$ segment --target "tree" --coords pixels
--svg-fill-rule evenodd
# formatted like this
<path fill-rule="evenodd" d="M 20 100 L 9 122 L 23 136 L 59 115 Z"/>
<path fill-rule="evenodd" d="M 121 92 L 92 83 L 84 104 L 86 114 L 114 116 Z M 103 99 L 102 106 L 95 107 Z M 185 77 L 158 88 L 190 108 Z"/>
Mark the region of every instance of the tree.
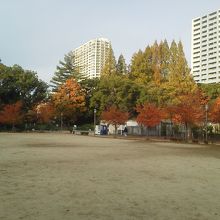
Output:
<path fill-rule="evenodd" d="M 167 80 L 168 72 L 169 74 L 169 69 L 168 67 L 170 63 L 170 49 L 168 44 L 166 40 L 163 41 L 162 40 L 158 46 L 157 40 L 152 46 L 147 46 L 144 52 L 140 50 L 132 56 L 131 65 L 130 77 L 132 78 L 141 84 L 146 84 L 152 81 L 153 80 L 156 84 L 160 84 L 160 82 Z"/>
<path fill-rule="evenodd" d="M 39 80 L 36 73 L 32 71 L 27 70 L 20 76 L 16 84 L 19 92 L 20 98 L 23 104 L 23 107 L 26 111 L 31 108 L 38 103 L 46 99 L 48 95 L 47 91 L 48 85 L 44 82 L 41 80 Z"/>
<path fill-rule="evenodd" d="M 211 100 L 213 100 L 217 99 L 220 95 L 220 83 L 217 83 L 213 84 L 198 84 L 198 87 L 205 93 L 209 96 Z"/>
<path fill-rule="evenodd" d="M 169 66 L 168 82 L 165 83 L 165 86 L 166 94 L 170 97 L 168 103 L 170 104 L 174 104 L 178 103 L 179 98 L 178 97 L 183 95 L 187 95 L 193 93 L 197 91 L 198 87 L 193 79 L 192 75 L 190 73 L 190 69 L 188 66 L 184 53 L 182 44 L 180 41 L 177 45 L 175 41 L 174 40 L 171 44 L 170 51 L 170 62 L 168 68 Z"/>
<path fill-rule="evenodd" d="M 116 136 L 117 128 L 118 126 L 124 124 L 125 124 L 129 117 L 129 113 L 127 112 L 122 111 L 117 108 L 118 107 L 112 106 L 110 107 L 105 111 L 103 111 L 101 115 L 101 119 L 105 121 L 109 124 L 112 124 L 115 128 L 115 134 Z"/>
<path fill-rule="evenodd" d="M 84 68 L 82 67 L 77 67 L 74 62 L 75 58 L 72 52 L 68 53 L 69 54 L 64 55 L 64 61 L 59 61 L 59 65 L 55 68 L 57 69 L 53 77 L 52 78 L 51 82 L 54 89 L 55 90 L 64 83 L 65 83 L 67 79 L 73 78 L 77 80 L 78 81 L 82 80 L 83 78 L 82 74 L 80 72 L 80 68 Z"/>
<path fill-rule="evenodd" d="M 37 118 L 40 123 L 49 123 L 53 117 L 54 115 L 54 106 L 49 102 L 45 102 L 47 103 L 42 103 L 37 106 L 36 108 Z"/>
<path fill-rule="evenodd" d="M 101 72 L 101 77 L 104 76 L 108 76 L 117 74 L 116 73 L 116 62 L 113 50 L 110 46 L 109 53 L 109 54 L 107 58 L 104 66 Z"/>
<path fill-rule="evenodd" d="M 202 101 L 204 97 L 201 97 L 201 94 L 198 90 L 198 92 L 180 96 L 179 99 L 179 103 L 174 106 L 170 110 L 173 117 L 172 121 L 175 123 L 184 125 L 186 129 L 186 136 L 185 134 L 186 140 L 192 139 L 191 138 L 191 129 L 193 125 L 198 125 L 203 121 L 204 117 L 204 106 Z"/>
<path fill-rule="evenodd" d="M 47 89 L 48 87 L 46 83 L 41 80 L 39 80 L 36 73 L 32 71 L 28 70 L 23 70 L 21 66 L 15 65 L 13 67 L 9 67 L 5 66 L 2 65 L 0 69 L 0 80 L 1 84 L 0 91 L 0 99 L 2 104 L 9 104 L 14 103 L 20 100 L 22 101 L 23 105 L 23 109 L 26 111 L 31 108 L 38 103 L 46 98 L 47 98 Z"/>
<path fill-rule="evenodd" d="M 33 128 L 37 122 L 37 113 L 35 109 L 31 109 L 27 111 L 24 117 L 25 122 L 25 126 L 26 130 L 28 128 Z"/>
<path fill-rule="evenodd" d="M 151 48 L 152 52 L 152 66 L 153 76 L 154 82 L 158 85 L 160 85 L 161 80 L 160 65 L 160 60 L 159 47 L 157 43 L 157 40 Z"/>
<path fill-rule="evenodd" d="M 133 111 L 139 96 L 139 89 L 137 85 L 135 82 L 124 76 L 120 75 L 111 75 L 113 76 L 106 77 L 102 77 L 99 82 L 92 96 L 90 104 L 90 107 L 94 109 L 98 106 L 98 110 L 101 112 L 113 105 L 114 105 L 118 108 L 124 111 L 129 111 L 129 112 Z"/>
<path fill-rule="evenodd" d="M 167 105 L 167 103 L 169 103 L 171 99 L 171 97 L 169 93 L 170 92 L 166 86 L 165 87 L 165 83 L 159 83 L 154 81 L 150 81 L 152 82 L 149 82 L 145 85 L 139 86 L 140 94 L 138 98 L 136 103 L 142 105 L 147 102 L 148 103 L 153 103 L 157 105 L 158 106 L 163 107 Z"/>
<path fill-rule="evenodd" d="M 0 123 L 5 124 L 11 125 L 13 130 L 15 129 L 15 125 L 17 125 L 21 123 L 23 118 L 22 109 L 22 103 L 19 101 L 13 104 L 8 104 L 4 106 L 2 111 L 0 113 Z"/>
<path fill-rule="evenodd" d="M 152 51 L 150 47 L 151 46 L 147 46 L 144 52 L 140 50 L 132 56 L 130 71 L 129 75 L 131 79 L 135 80 L 138 84 L 143 85 L 141 84 L 146 84 L 150 81 L 151 81 L 153 76 L 152 63 Z"/>
<path fill-rule="evenodd" d="M 169 72 L 169 80 L 172 81 L 176 80 L 177 79 L 181 76 L 184 76 L 190 74 L 190 69 L 188 66 L 183 49 L 183 45 L 182 45 L 181 41 L 177 44 L 174 40 L 171 44 L 170 51 L 170 55 Z"/>
<path fill-rule="evenodd" d="M 147 128 L 150 127 L 154 127 L 160 123 L 162 119 L 162 111 L 158 108 L 152 103 L 146 103 L 142 106 L 138 105 L 136 109 L 138 113 L 137 119 L 138 124 L 146 126 Z"/>
<path fill-rule="evenodd" d="M 85 92 L 77 82 L 75 79 L 68 79 L 65 83 L 58 88 L 57 92 L 56 92 L 52 95 L 52 99 L 56 110 L 59 115 L 63 115 L 68 121 L 69 123 L 70 121 L 74 122 L 81 113 L 85 111 Z"/>
<path fill-rule="evenodd" d="M 211 107 L 210 110 L 210 118 L 212 122 L 216 123 L 220 123 L 220 97 L 218 97 L 214 102 Z"/>
<path fill-rule="evenodd" d="M 125 61 L 125 59 L 122 54 L 119 56 L 119 58 L 116 66 L 116 70 L 117 74 L 122 74 L 123 75 L 127 74 L 127 67 Z"/>
<path fill-rule="evenodd" d="M 159 45 L 159 50 L 160 62 L 161 76 L 164 78 L 162 79 L 167 79 L 169 71 L 169 67 L 170 59 L 170 51 L 168 43 L 166 39 L 163 42 L 162 40 L 160 44 Z"/>
<path fill-rule="evenodd" d="M 80 85 L 85 92 L 85 108 L 88 110 L 82 115 L 80 115 L 76 122 L 76 123 L 80 124 L 87 123 L 92 123 L 94 119 L 94 109 L 92 108 L 96 108 L 96 105 L 91 108 L 90 109 L 91 102 L 93 95 L 97 90 L 97 87 L 99 83 L 100 79 L 99 78 L 95 78 L 89 79 L 85 79 L 79 82 Z"/>

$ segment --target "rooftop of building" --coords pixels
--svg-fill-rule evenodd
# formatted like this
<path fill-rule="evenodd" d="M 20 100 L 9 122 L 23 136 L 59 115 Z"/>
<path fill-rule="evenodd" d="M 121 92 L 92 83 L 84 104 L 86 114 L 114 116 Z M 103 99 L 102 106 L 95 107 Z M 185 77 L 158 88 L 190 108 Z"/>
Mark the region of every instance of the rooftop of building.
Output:
<path fill-rule="evenodd" d="M 73 50 L 74 51 L 81 48 L 82 47 L 92 42 L 97 41 L 103 41 L 109 43 L 110 43 L 110 40 L 106 39 L 108 38 L 101 37 L 99 38 L 92 39 L 90 40 L 78 47 Z"/>
<path fill-rule="evenodd" d="M 192 21 L 195 22 L 195 21 L 200 19 L 206 16 L 211 16 L 218 12 L 220 13 L 220 9 L 213 11 L 205 14 L 204 16 L 204 14 L 201 16 L 193 18 Z"/>

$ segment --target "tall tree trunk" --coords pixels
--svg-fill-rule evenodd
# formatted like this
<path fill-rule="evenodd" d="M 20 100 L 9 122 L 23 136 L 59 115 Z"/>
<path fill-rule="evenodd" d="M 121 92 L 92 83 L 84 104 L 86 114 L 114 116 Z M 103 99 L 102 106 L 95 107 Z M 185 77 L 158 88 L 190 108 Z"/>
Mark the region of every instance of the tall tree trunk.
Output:
<path fill-rule="evenodd" d="M 185 140 L 187 143 L 188 139 L 188 126 L 186 122 L 185 124 Z"/>
<path fill-rule="evenodd" d="M 191 141 L 192 141 L 192 134 L 191 125 L 188 125 L 188 140 Z"/>
<path fill-rule="evenodd" d="M 185 123 L 186 129 L 186 141 L 188 142 L 192 140 L 191 127 L 188 123 Z"/>

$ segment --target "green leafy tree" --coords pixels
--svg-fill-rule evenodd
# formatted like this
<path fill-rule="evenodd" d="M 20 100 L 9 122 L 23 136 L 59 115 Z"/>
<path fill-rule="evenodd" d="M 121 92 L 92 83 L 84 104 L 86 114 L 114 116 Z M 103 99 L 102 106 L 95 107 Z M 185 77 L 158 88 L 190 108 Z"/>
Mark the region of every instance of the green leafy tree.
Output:
<path fill-rule="evenodd" d="M 147 46 L 144 52 L 140 50 L 136 53 L 133 56 L 131 62 L 130 71 L 130 75 L 129 73 L 130 78 L 134 80 L 139 84 L 147 84 L 148 82 L 152 80 L 153 76 L 152 61 L 152 51 L 150 47 L 148 46 Z"/>
<path fill-rule="evenodd" d="M 177 45 L 175 41 L 174 40 L 171 44 L 170 51 L 170 55 L 169 72 L 169 80 L 174 80 L 180 76 L 188 75 L 190 72 L 190 70 L 187 63 L 183 49 L 183 44 L 182 46 L 181 40 Z"/>
<path fill-rule="evenodd" d="M 139 96 L 139 89 L 136 83 L 133 81 L 124 76 L 116 75 L 111 75 L 113 76 L 106 77 L 102 77 L 99 82 L 96 89 L 93 94 L 90 105 L 91 108 L 96 108 L 101 112 L 105 110 L 110 106 L 114 105 L 118 108 L 124 111 L 128 111 L 132 113 L 133 110 L 136 105 L 136 102 Z"/>
<path fill-rule="evenodd" d="M 31 108 L 37 103 L 47 98 L 47 89 L 48 87 L 46 83 L 41 80 L 39 80 L 36 73 L 32 71 L 28 70 L 23 70 L 21 66 L 15 65 L 13 67 L 9 67 L 1 65 L 0 72 L 0 80 L 1 84 L 0 91 L 0 99 L 2 104 L 9 104 L 14 103 L 20 100 L 23 104 L 23 109 L 26 111 Z"/>
<path fill-rule="evenodd" d="M 64 61 L 59 61 L 59 65 L 55 68 L 57 69 L 51 81 L 53 89 L 55 90 L 64 83 L 65 83 L 67 79 L 73 78 L 77 80 L 78 81 L 82 80 L 83 78 L 82 74 L 80 72 L 80 68 L 83 68 L 81 67 L 77 67 L 74 62 L 75 57 L 74 56 L 72 53 L 72 51 L 64 56 Z"/>
<path fill-rule="evenodd" d="M 220 83 L 215 83 L 217 84 L 198 84 L 198 86 L 206 95 L 210 97 L 211 100 L 214 100 L 220 96 Z"/>
<path fill-rule="evenodd" d="M 122 74 L 123 75 L 127 74 L 127 66 L 125 60 L 125 59 L 122 54 L 119 56 L 119 58 L 116 66 L 116 70 L 117 74 Z"/>
<path fill-rule="evenodd" d="M 193 79 L 192 75 L 190 73 L 190 69 L 188 66 L 183 49 L 182 43 L 180 42 L 179 41 L 178 46 L 174 40 L 171 45 L 170 52 L 170 59 L 169 70 L 168 81 L 165 86 L 167 93 L 170 97 L 170 102 L 174 103 L 178 101 L 178 97 L 183 95 L 185 94 L 186 95 L 196 91 L 198 87 Z"/>
<path fill-rule="evenodd" d="M 169 67 L 170 59 L 170 51 L 168 43 L 166 39 L 163 42 L 162 40 L 160 44 L 159 45 L 159 50 L 160 68 L 161 70 L 160 69 L 161 76 L 164 78 L 162 79 L 167 79 L 169 71 Z"/>
<path fill-rule="evenodd" d="M 97 87 L 99 83 L 100 80 L 98 78 L 88 79 L 90 78 L 80 81 L 79 83 L 84 91 L 85 93 L 85 108 L 88 110 L 82 114 L 84 115 L 79 115 L 76 122 L 77 124 L 81 124 L 92 123 L 94 119 L 94 109 L 92 108 L 90 108 L 91 102 L 92 97 L 95 92 L 97 91 Z M 95 105 L 94 108 L 96 107 Z"/>
<path fill-rule="evenodd" d="M 165 83 L 163 83 L 158 85 L 155 81 L 152 81 L 145 85 L 139 86 L 140 94 L 137 100 L 137 103 L 142 105 L 147 102 L 150 103 L 154 103 L 158 106 L 164 107 L 170 100 L 171 99 L 170 94 L 169 87 L 168 89 Z"/>
<path fill-rule="evenodd" d="M 104 66 L 101 72 L 101 76 L 104 76 L 108 75 L 106 76 L 115 75 L 116 73 L 116 62 L 113 50 L 110 46 L 109 53 L 109 54 L 107 58 Z"/>

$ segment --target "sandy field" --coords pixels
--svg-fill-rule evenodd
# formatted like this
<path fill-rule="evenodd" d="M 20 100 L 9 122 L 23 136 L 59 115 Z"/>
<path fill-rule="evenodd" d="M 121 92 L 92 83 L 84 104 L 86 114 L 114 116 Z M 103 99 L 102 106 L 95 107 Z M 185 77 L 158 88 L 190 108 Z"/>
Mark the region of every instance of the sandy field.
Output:
<path fill-rule="evenodd" d="M 19 219 L 32 220 L 79 220 L 83 219 L 106 220 L 133 220 L 137 219 L 152 220 L 220 220 L 220 147 L 211 146 L 155 142 L 80 136 L 76 136 L 69 134 L 12 134 L 0 133 L 0 220 L 15 220 Z"/>

